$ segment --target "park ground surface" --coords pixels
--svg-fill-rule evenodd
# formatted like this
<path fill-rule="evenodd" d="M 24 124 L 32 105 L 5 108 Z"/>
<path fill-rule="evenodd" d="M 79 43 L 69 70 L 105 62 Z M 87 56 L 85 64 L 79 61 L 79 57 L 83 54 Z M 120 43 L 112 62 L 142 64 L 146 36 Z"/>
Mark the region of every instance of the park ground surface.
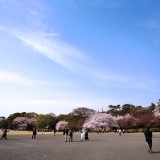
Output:
<path fill-rule="evenodd" d="M 145 140 L 143 133 L 128 133 L 124 136 L 119 136 L 118 133 L 89 133 L 89 141 L 85 141 L 81 142 L 80 139 L 80 133 L 75 133 L 73 138 L 73 142 L 64 142 L 64 137 L 62 133 L 58 133 L 54 137 L 52 133 L 47 133 L 41 134 L 43 133 L 38 132 L 36 139 L 31 139 L 32 133 L 30 132 L 16 132 L 10 131 L 8 134 L 8 140 L 0 140 L 0 160 L 160 160 L 160 133 L 153 133 L 153 149 L 154 153 L 150 154 L 148 152 L 148 146 Z"/>

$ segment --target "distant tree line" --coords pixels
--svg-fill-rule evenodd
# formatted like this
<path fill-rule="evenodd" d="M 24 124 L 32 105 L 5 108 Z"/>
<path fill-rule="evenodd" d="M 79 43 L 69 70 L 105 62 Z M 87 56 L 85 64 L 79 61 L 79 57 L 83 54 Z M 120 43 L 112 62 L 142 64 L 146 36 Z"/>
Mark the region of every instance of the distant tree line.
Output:
<path fill-rule="evenodd" d="M 63 129 L 63 128 L 67 123 L 67 127 L 73 128 L 75 130 L 79 130 L 83 127 L 88 127 L 94 129 L 103 129 L 109 127 L 109 128 L 118 127 L 129 129 L 130 128 L 142 128 L 148 125 L 152 125 L 152 126 L 160 128 L 160 98 L 157 104 L 151 103 L 151 105 L 147 107 L 137 106 L 131 104 L 117 105 L 109 105 L 108 107 L 108 111 L 97 112 L 95 110 L 84 107 L 78 108 L 73 110 L 71 113 L 67 114 L 61 114 L 57 116 L 53 113 L 43 114 L 38 114 L 34 112 L 30 112 L 14 113 L 10 115 L 6 119 L 2 118 L 0 120 L 0 128 L 4 128 L 7 127 L 13 130 L 27 130 L 29 131 L 33 129 L 33 127 L 37 127 L 40 130 L 52 130 L 56 128 Z"/>

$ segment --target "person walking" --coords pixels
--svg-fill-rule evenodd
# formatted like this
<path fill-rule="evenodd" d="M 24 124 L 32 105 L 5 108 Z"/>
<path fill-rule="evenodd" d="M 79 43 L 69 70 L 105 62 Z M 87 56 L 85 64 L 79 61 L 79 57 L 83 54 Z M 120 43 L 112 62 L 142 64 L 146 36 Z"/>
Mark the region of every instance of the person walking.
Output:
<path fill-rule="evenodd" d="M 32 139 L 36 139 L 37 130 L 38 129 L 34 128 L 33 129 Z"/>
<path fill-rule="evenodd" d="M 4 130 L 3 128 L 3 131 L 1 139 L 2 141 L 3 137 L 6 141 L 7 139 L 7 128 L 5 128 Z"/>
<path fill-rule="evenodd" d="M 67 142 L 68 133 L 68 129 L 66 127 L 63 132 L 63 135 L 65 135 L 65 142 Z"/>
<path fill-rule="evenodd" d="M 73 130 L 71 129 L 70 128 L 68 132 L 69 138 L 69 142 L 72 142 L 73 140 Z"/>
<path fill-rule="evenodd" d="M 153 137 L 151 130 L 150 132 L 150 127 L 147 127 L 145 131 L 144 132 L 145 137 L 146 141 L 147 142 L 149 147 L 148 151 L 149 153 L 153 153 L 152 148 L 152 135 Z"/>
<path fill-rule="evenodd" d="M 88 135 L 88 131 L 89 133 L 88 128 L 86 128 L 85 131 L 85 140 L 89 140 Z"/>

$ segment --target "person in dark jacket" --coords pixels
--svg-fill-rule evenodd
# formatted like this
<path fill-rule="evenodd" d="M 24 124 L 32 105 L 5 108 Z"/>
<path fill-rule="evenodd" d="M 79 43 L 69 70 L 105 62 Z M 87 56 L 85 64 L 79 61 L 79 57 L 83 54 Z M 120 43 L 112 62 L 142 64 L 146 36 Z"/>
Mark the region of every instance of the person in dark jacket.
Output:
<path fill-rule="evenodd" d="M 36 139 L 37 130 L 38 129 L 34 128 L 33 129 L 32 139 Z"/>
<path fill-rule="evenodd" d="M 5 128 L 4 130 L 3 128 L 3 133 L 1 139 L 2 141 L 3 137 L 6 141 L 7 139 L 7 131 L 8 133 L 7 128 Z"/>
<path fill-rule="evenodd" d="M 85 140 L 89 140 L 88 135 L 88 133 L 89 131 L 87 127 L 85 130 Z"/>
<path fill-rule="evenodd" d="M 71 129 L 70 128 L 68 132 L 69 138 L 69 142 L 72 142 L 73 140 L 73 130 Z"/>
<path fill-rule="evenodd" d="M 68 133 L 68 129 L 66 127 L 63 132 L 63 135 L 65 135 L 65 142 L 67 142 Z"/>
<path fill-rule="evenodd" d="M 54 128 L 53 131 L 54 137 L 56 133 L 56 128 Z"/>
<path fill-rule="evenodd" d="M 148 151 L 149 153 L 153 153 L 152 148 L 152 132 L 151 132 L 149 127 L 148 126 L 144 132 L 145 138 L 146 138 L 146 142 L 147 142 L 149 147 Z"/>

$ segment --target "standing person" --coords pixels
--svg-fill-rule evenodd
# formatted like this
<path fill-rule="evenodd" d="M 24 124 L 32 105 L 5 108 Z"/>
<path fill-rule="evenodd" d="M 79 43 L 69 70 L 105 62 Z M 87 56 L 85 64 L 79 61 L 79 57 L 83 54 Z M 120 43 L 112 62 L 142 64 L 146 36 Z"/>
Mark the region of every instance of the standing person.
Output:
<path fill-rule="evenodd" d="M 125 129 L 122 130 L 124 137 L 125 135 Z"/>
<path fill-rule="evenodd" d="M 121 128 L 117 131 L 119 131 L 119 135 L 120 137 L 122 132 Z"/>
<path fill-rule="evenodd" d="M 81 140 L 82 142 L 85 137 L 85 131 L 82 127 L 82 130 L 80 130 L 81 136 Z"/>
<path fill-rule="evenodd" d="M 145 131 L 144 132 L 145 137 L 146 141 L 147 142 L 149 147 L 148 151 L 149 153 L 153 153 L 152 148 L 152 132 L 150 131 L 150 127 L 147 127 Z"/>
<path fill-rule="evenodd" d="M 68 133 L 68 129 L 66 127 L 63 132 L 63 135 L 65 135 L 65 142 L 67 142 Z"/>
<path fill-rule="evenodd" d="M 70 128 L 68 132 L 69 138 L 69 142 L 72 142 L 73 140 L 73 130 L 71 129 Z"/>
<path fill-rule="evenodd" d="M 53 131 L 54 137 L 56 133 L 56 129 L 54 127 Z"/>
<path fill-rule="evenodd" d="M 88 135 L 88 131 L 89 133 L 88 128 L 86 128 L 85 131 L 85 140 L 89 140 Z"/>
<path fill-rule="evenodd" d="M 38 129 L 34 128 L 33 129 L 32 139 L 36 139 L 37 130 Z"/>
<path fill-rule="evenodd" d="M 2 141 L 3 137 L 6 141 L 7 139 L 7 128 L 5 128 L 4 130 L 3 128 L 3 131 L 1 139 Z"/>

